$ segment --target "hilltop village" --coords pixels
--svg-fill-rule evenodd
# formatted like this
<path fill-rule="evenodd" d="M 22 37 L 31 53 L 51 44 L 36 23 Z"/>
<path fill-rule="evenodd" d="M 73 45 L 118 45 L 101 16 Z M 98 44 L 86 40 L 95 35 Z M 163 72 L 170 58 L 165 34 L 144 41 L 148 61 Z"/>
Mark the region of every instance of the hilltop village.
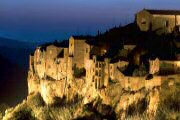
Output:
<path fill-rule="evenodd" d="M 122 27 L 116 27 L 102 34 L 100 33 L 96 36 L 71 36 L 69 40 L 58 42 L 44 44 L 37 47 L 34 53 L 30 55 L 28 78 L 28 88 L 29 96 L 36 93 L 40 94 L 42 98 L 47 105 L 52 105 L 56 103 L 61 102 L 64 98 L 68 101 L 73 101 L 76 97 L 80 98 L 83 96 L 82 104 L 88 104 L 98 98 L 102 99 L 103 104 L 110 105 L 121 119 L 125 118 L 129 106 L 147 98 L 148 98 L 148 105 L 146 112 L 151 115 L 155 115 L 157 111 L 160 100 L 160 88 L 167 80 L 169 86 L 173 86 L 179 80 L 180 70 L 180 43 L 179 39 L 180 33 L 180 11 L 170 10 L 154 10 L 144 9 L 136 14 L 135 22 Z M 95 106 L 96 102 L 92 105 Z"/>
<path fill-rule="evenodd" d="M 176 75 L 180 73 L 180 60 L 177 53 L 175 59 L 161 59 L 153 54 L 145 60 L 149 62 L 147 67 L 141 62 L 140 57 L 137 60 L 139 68 L 134 70 L 133 74 L 127 76 L 125 73 L 130 65 L 130 62 L 127 57 L 139 44 L 132 44 L 124 43 L 122 47 L 119 46 L 118 50 L 122 53 L 113 58 L 110 54 L 111 48 L 107 45 L 102 45 L 98 37 L 86 36 L 70 36 L 69 42 L 65 41 L 58 43 L 57 41 L 51 44 L 47 44 L 37 47 L 33 55 L 30 56 L 30 64 L 28 84 L 29 84 L 29 94 L 39 89 L 41 85 L 41 81 L 48 81 L 52 82 L 63 81 L 62 87 L 58 87 L 53 89 L 60 89 L 58 95 L 59 93 L 61 97 L 66 94 L 66 90 L 69 84 L 73 81 L 79 81 L 75 79 L 83 79 L 85 84 L 93 86 L 93 88 L 97 90 L 108 87 L 111 83 L 119 81 L 124 87 L 131 83 L 137 82 L 137 85 L 131 87 L 138 87 L 138 83 L 145 83 L 141 80 L 148 81 L 154 81 L 154 84 L 160 84 L 163 77 L 170 75 Z M 151 10 L 147 10 L 145 9 L 136 14 L 136 22 L 141 31 L 154 31 L 158 34 L 172 33 L 174 29 L 175 30 L 179 30 L 180 24 L 180 11 Z M 41 88 L 41 92 L 46 96 L 46 92 L 42 92 L 46 88 Z"/>

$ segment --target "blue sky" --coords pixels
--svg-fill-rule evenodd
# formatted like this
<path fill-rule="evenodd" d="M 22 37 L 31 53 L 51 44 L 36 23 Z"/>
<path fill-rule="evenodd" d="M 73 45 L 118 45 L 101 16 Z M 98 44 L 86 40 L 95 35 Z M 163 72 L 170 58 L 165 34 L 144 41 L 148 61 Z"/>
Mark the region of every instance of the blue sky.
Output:
<path fill-rule="evenodd" d="M 144 8 L 159 9 L 180 9 L 180 0 L 0 0 L 0 36 L 21 40 L 28 41 L 47 41 L 57 39 L 67 39 L 70 35 L 75 34 L 95 34 L 98 30 L 103 31 L 116 25 L 125 24 L 133 21 L 135 13 Z"/>

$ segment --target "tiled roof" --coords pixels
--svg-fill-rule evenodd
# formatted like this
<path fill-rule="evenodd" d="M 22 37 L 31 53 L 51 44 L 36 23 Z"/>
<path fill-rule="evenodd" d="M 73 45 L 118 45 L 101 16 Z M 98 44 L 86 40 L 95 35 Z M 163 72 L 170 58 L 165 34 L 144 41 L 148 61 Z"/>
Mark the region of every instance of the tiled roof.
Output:
<path fill-rule="evenodd" d="M 158 10 L 148 9 L 144 9 L 147 11 L 152 14 L 157 14 L 170 15 L 180 15 L 180 10 Z"/>

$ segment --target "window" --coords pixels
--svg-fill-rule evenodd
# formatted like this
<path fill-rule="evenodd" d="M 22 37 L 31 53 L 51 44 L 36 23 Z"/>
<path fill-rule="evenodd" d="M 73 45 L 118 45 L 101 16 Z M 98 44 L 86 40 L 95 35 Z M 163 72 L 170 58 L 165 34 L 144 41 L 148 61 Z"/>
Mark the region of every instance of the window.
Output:
<path fill-rule="evenodd" d="M 98 74 L 98 70 L 96 70 L 96 77 Z"/>
<path fill-rule="evenodd" d="M 88 48 L 86 48 L 86 53 L 88 53 Z"/>
<path fill-rule="evenodd" d="M 101 76 L 101 70 L 99 70 L 99 76 Z"/>
<path fill-rule="evenodd" d="M 169 27 L 169 21 L 167 19 L 165 22 L 165 27 Z"/>
<path fill-rule="evenodd" d="M 96 67 L 98 67 L 98 63 L 96 63 Z"/>
<path fill-rule="evenodd" d="M 146 19 L 144 18 L 141 19 L 141 24 L 146 24 Z"/>
<path fill-rule="evenodd" d="M 100 63 L 99 63 L 99 64 L 100 69 L 102 64 Z"/>

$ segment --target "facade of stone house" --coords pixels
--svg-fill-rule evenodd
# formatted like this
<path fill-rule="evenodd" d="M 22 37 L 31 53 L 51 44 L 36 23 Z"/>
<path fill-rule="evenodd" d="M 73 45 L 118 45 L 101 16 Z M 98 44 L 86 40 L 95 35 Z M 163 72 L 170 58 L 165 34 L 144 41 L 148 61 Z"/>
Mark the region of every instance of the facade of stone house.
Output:
<path fill-rule="evenodd" d="M 43 49 L 40 47 L 38 47 L 35 51 L 34 56 L 31 55 L 30 58 L 30 69 L 34 69 L 35 73 L 41 78 L 39 79 L 46 78 L 44 79 L 50 78 L 56 80 L 58 80 L 65 79 L 67 75 L 68 55 L 69 57 L 68 48 L 64 48 L 55 46 L 54 45 L 50 45 Z"/>
<path fill-rule="evenodd" d="M 92 75 L 92 81 L 94 84 L 96 89 L 98 89 L 104 86 L 104 80 L 105 74 L 104 69 L 105 71 L 105 65 L 104 58 L 103 57 L 94 55 L 93 58 L 92 69 L 92 73 L 93 77 Z"/>
<path fill-rule="evenodd" d="M 73 66 L 76 66 L 78 68 L 83 68 L 84 66 L 84 54 L 86 49 L 85 48 L 86 40 L 87 39 L 76 36 L 72 36 L 71 38 L 70 36 L 69 43 L 69 55 L 73 57 Z"/>
<path fill-rule="evenodd" d="M 154 10 L 144 9 L 142 10 L 136 14 L 136 20 L 137 24 L 139 27 L 141 31 L 154 31 L 160 34 L 165 33 L 172 33 L 176 27 L 180 28 L 180 11 L 172 10 Z"/>

